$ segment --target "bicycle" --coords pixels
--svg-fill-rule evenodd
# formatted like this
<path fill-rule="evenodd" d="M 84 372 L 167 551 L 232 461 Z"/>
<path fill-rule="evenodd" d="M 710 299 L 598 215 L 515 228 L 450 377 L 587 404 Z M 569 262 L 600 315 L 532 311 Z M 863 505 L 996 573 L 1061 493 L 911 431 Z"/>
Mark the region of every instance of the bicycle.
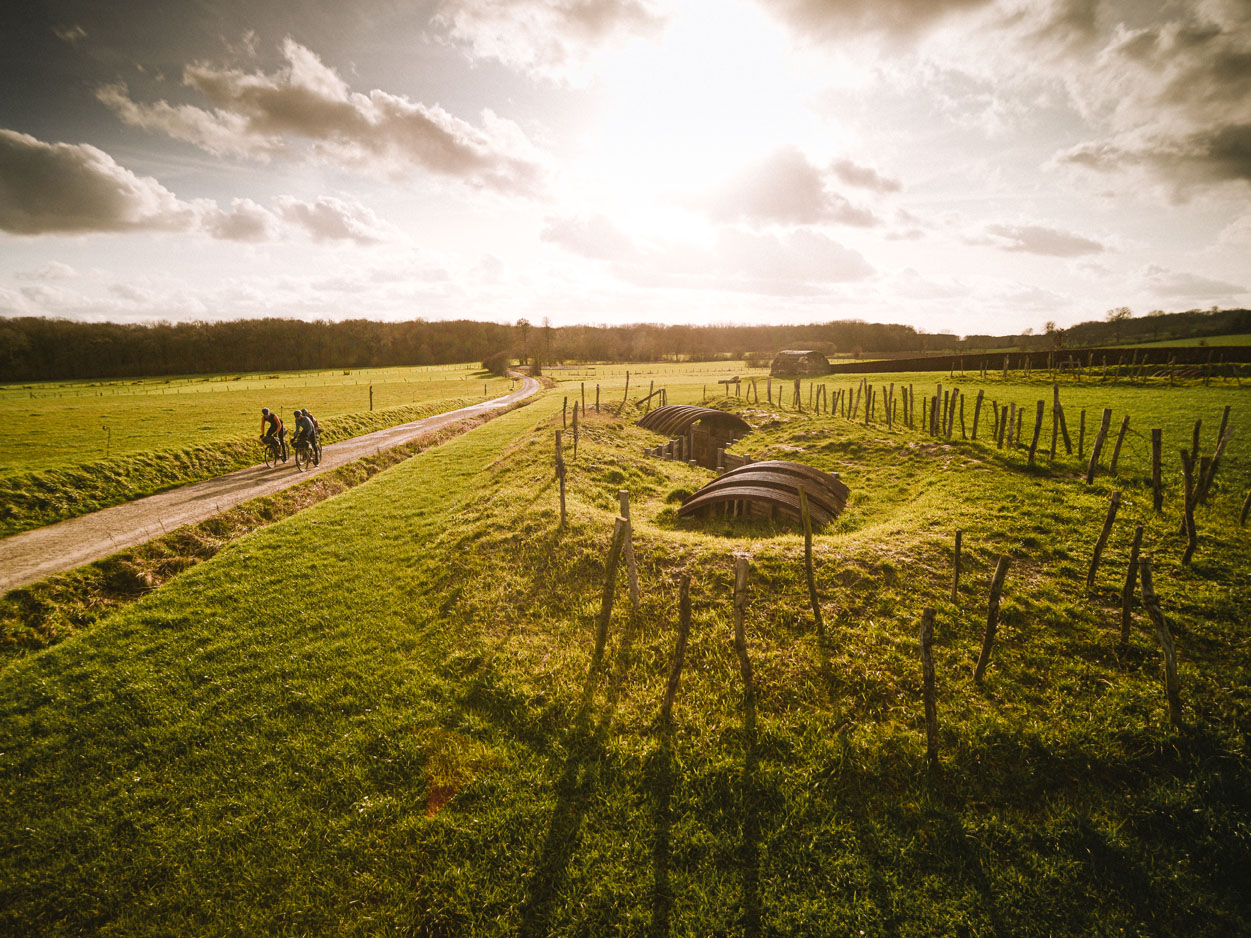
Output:
<path fill-rule="evenodd" d="M 285 461 L 281 449 L 280 443 L 276 437 L 262 436 L 260 439 L 263 446 L 263 457 L 266 467 L 271 468 L 275 467 L 280 462 Z"/>
<path fill-rule="evenodd" d="M 318 448 L 309 441 L 303 440 L 295 446 L 295 455 L 296 467 L 298 471 L 306 471 L 310 466 L 314 466 L 320 464 L 320 454 Z"/>

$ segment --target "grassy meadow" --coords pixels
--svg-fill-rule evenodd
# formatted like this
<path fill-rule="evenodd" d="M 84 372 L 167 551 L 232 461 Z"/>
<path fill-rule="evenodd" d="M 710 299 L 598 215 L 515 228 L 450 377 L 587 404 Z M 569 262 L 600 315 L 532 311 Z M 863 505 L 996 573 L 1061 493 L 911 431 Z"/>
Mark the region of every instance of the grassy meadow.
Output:
<path fill-rule="evenodd" d="M 0 681 L 0 932 L 16 934 L 663 935 L 1244 935 L 1251 931 L 1251 765 L 1246 754 L 1251 722 L 1251 564 L 1238 513 L 1251 482 L 1250 400 L 1235 386 L 1065 384 L 1061 391 L 1075 445 L 1078 413 L 1087 408 L 1087 454 L 1099 408 L 1131 415 L 1131 433 L 1165 430 L 1165 511 L 1154 513 L 1143 437 L 1125 444 L 1115 478 L 1103 470 L 1089 487 L 1076 454 L 1027 468 L 1025 451 L 894 427 L 720 397 L 757 429 L 734 447 L 757 458 L 797 459 L 840 474 L 852 491 L 846 513 L 813 540 L 826 633 L 816 635 L 806 589 L 802 536 L 774 522 L 680 521 L 675 508 L 712 473 L 642 455 L 660 438 L 633 425 L 637 408 L 586 416 L 575 458 L 567 445 L 569 524 L 561 530 L 551 451 L 563 401 L 580 377 L 534 403 L 382 472 L 361 486 L 245 537 L 80 635 L 6 665 Z M 1169 724 L 1158 643 L 1139 605 L 1128 645 L 1119 644 L 1120 593 L 1136 522 L 1177 647 L 1184 727 Z M 1198 418 L 1207 455 L 1225 404 L 1236 431 L 1197 523 L 1200 542 L 1191 565 L 1181 565 L 1179 457 Z M 633 612 L 619 576 L 605 656 L 592 654 L 618 489 L 630 490 L 641 599 Z M 935 608 L 940 771 L 927 773 L 917 630 L 923 606 Z M 999 555 L 1011 557 L 997 641 L 984 684 L 969 679 L 982 641 L 989 577 Z M 691 575 L 692 627 L 671 725 L 658 718 L 675 651 L 678 576 Z M 745 636 L 753 677 L 749 693 L 732 639 L 732 556 L 751 557 Z M 1047 381 L 955 381 L 971 397 L 1027 405 L 1051 395 Z M 1113 488 L 1124 498 L 1094 590 L 1086 591 L 1087 564 Z M 661 370 L 673 404 L 700 400 L 706 374 Z M 952 534 L 964 531 L 964 564 L 958 601 L 951 600 Z M 869 376 L 931 393 L 938 375 Z"/>
<path fill-rule="evenodd" d="M 0 537 L 258 463 L 260 408 L 269 406 L 289 424 L 293 409 L 306 406 L 321 422 L 328 443 L 497 396 L 508 391 L 509 380 L 488 375 L 469 365 L 410 368 L 362 369 L 258 375 L 243 375 L 27 385 L 0 387 Z"/>

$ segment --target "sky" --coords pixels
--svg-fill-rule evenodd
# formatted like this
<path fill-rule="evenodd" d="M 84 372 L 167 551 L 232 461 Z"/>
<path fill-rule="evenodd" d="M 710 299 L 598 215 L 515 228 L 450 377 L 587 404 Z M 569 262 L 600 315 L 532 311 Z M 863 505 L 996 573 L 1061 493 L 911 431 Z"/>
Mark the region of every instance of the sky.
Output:
<path fill-rule="evenodd" d="M 548 321 L 553 325 L 638 323 L 804 323 L 848 319 L 905 323 L 931 333 L 1003 334 L 1070 325 L 1127 305 L 1135 313 L 1251 305 L 1251 4 L 1244 0 L 424 0 L 187 0 L 26 0 L 0 11 L 0 315 L 139 322 L 253 318 Z"/>

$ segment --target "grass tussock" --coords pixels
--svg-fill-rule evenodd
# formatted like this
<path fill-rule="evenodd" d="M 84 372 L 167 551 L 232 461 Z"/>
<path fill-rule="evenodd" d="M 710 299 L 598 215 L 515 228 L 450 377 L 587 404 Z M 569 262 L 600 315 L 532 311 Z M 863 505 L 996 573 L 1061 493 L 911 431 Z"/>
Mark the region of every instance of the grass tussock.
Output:
<path fill-rule="evenodd" d="M 1137 467 L 1087 487 L 1074 459 L 1029 469 L 1023 452 L 750 405 L 757 430 L 736 448 L 836 470 L 852 490 L 848 510 L 813 543 L 825 630 L 817 635 L 808 601 L 802 536 L 784 524 L 678 520 L 675 504 L 712 474 L 641 455 L 657 439 L 632 424 L 636 413 L 585 415 L 575 456 L 566 436 L 568 524 L 561 529 L 552 454 L 561 401 L 549 398 L 394 467 L 363 486 L 240 540 L 85 634 L 12 664 L 0 678 L 0 782 L 12 796 L 0 811 L 0 928 L 48 932 L 434 934 L 1240 935 L 1250 930 L 1247 737 L 1251 727 L 1251 575 L 1236 515 L 1251 469 L 1236 451 L 1197 517 L 1201 548 L 1183 567 L 1175 479 L 1158 516 Z M 1158 592 L 1178 646 L 1185 726 L 1169 724 L 1154 633 L 1138 606 L 1128 645 L 1119 643 L 1120 591 L 1134 523 L 1143 523 Z M 635 610 L 619 571 L 606 647 L 593 653 L 618 490 L 629 489 L 641 593 Z M 922 607 L 935 607 L 940 769 L 927 771 L 917 632 Z M 991 573 L 999 555 L 1011 557 L 997 641 L 984 684 L 972 684 Z M 692 626 L 671 724 L 658 718 L 673 659 L 680 575 L 692 576 Z M 751 682 L 733 643 L 732 556 L 752 558 L 744 625 Z M 1093 591 L 1085 589 L 1087 563 L 1114 483 L 1125 500 Z M 961 589 L 951 601 L 952 534 L 964 531 Z"/>

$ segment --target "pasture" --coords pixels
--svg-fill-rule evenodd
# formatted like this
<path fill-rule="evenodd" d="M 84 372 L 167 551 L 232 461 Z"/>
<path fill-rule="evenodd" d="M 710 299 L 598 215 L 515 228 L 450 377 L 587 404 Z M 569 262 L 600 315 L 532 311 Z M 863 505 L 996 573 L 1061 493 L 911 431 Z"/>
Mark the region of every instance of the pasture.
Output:
<path fill-rule="evenodd" d="M 566 442 L 569 524 L 560 528 L 552 440 L 581 377 L 534 403 L 383 472 L 358 488 L 248 536 L 85 632 L 0 672 L 0 929 L 12 933 L 497 934 L 1238 935 L 1251 931 L 1248 734 L 1251 730 L 1251 569 L 1239 509 L 1251 483 L 1247 392 L 1232 385 L 1063 385 L 1069 432 L 1107 406 L 1137 434 L 1164 430 L 1164 510 L 1153 511 L 1146 435 L 1124 445 L 1115 477 L 1107 471 L 1109 447 L 1091 486 L 1076 452 L 1027 466 L 1024 449 L 990 443 L 986 411 L 978 442 L 944 435 L 813 412 L 775 403 L 719 399 L 756 427 L 734 450 L 836 470 L 852 491 L 846 513 L 814 538 L 815 578 L 826 626 L 817 635 L 805 586 L 803 536 L 775 522 L 680 521 L 675 508 L 712 473 L 643 455 L 659 438 L 633 425 L 638 409 L 584 415 L 576 458 Z M 1170 722 L 1155 631 L 1137 604 L 1128 643 L 1120 643 L 1121 592 L 1135 523 L 1177 648 L 1183 726 Z M 1208 456 L 1226 403 L 1235 430 L 1206 503 L 1197 509 L 1198 550 L 1182 565 L 1180 447 L 1189 447 L 1195 419 Z M 630 492 L 641 601 L 632 609 L 622 574 L 605 594 L 605 558 L 621 488 Z M 917 631 L 923 607 L 934 608 L 939 771 L 928 771 Z M 1001 556 L 1010 558 L 995 652 L 981 686 L 970 680 L 982 639 L 990 574 Z M 1033 410 L 1051 384 L 1013 378 L 954 381 L 967 394 Z M 680 575 L 691 576 L 692 625 L 670 723 L 658 715 L 674 661 Z M 732 556 L 750 557 L 743 654 L 733 644 Z M 1114 488 L 1124 499 L 1093 588 L 1086 588 L 1087 564 Z M 660 366 L 673 403 L 697 402 L 712 379 Z M 873 385 L 912 383 L 922 396 L 945 374 L 868 376 Z M 614 597 L 604 655 L 594 656 L 595 630 L 606 596 Z M 962 586 L 951 596 L 954 530 L 964 532 Z M 624 395 L 624 369 L 600 382 Z M 832 389 L 854 388 L 860 379 L 830 377 Z"/>

